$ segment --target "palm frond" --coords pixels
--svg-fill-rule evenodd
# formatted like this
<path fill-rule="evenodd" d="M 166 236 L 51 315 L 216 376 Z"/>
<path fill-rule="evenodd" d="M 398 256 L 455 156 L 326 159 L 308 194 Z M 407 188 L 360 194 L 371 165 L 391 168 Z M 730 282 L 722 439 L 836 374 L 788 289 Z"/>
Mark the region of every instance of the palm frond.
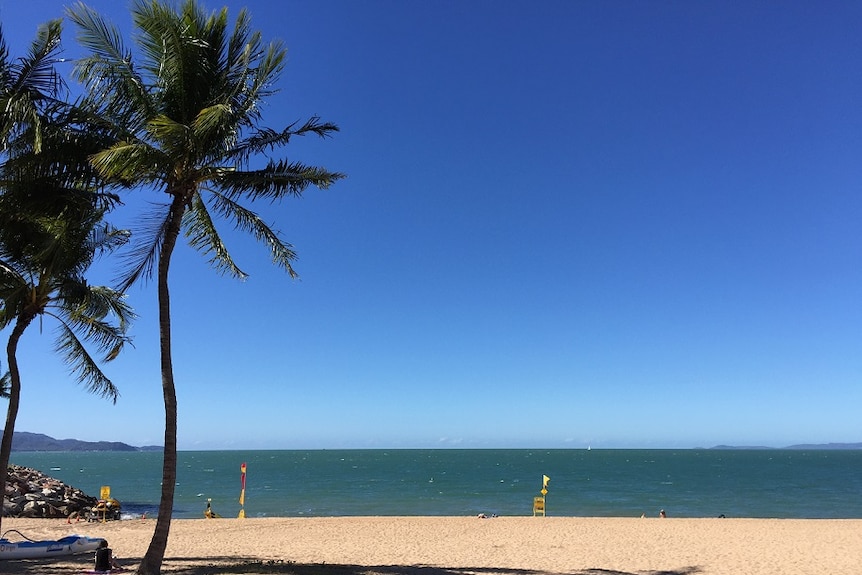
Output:
<path fill-rule="evenodd" d="M 137 220 L 141 223 L 132 229 L 132 237 L 137 238 L 131 245 L 131 249 L 120 256 L 123 263 L 121 273 L 115 280 L 120 291 L 125 291 L 132 285 L 141 279 L 148 279 L 152 278 L 161 248 L 164 241 L 168 218 L 159 208 L 164 208 L 164 204 L 154 204 L 149 212 L 144 212 Z"/>
<path fill-rule="evenodd" d="M 245 91 L 247 84 L 245 80 L 246 72 L 252 63 L 260 56 L 260 34 L 252 32 L 250 15 L 244 7 L 238 13 L 235 20 L 233 30 L 224 47 L 223 59 L 221 63 L 221 68 L 224 72 L 224 84 L 233 87 L 229 93 L 232 101 L 238 102 L 241 94 Z M 244 113 L 249 111 L 243 108 Z M 248 97 L 242 100 L 250 100 Z"/>
<path fill-rule="evenodd" d="M 226 274 L 243 280 L 248 276 L 234 262 L 221 238 L 200 194 L 195 194 L 190 207 L 183 215 L 183 227 L 190 246 L 204 254 L 210 256 L 210 264 L 220 273 Z"/>
<path fill-rule="evenodd" d="M 76 38 L 80 44 L 105 62 L 119 62 L 131 60 L 130 53 L 124 46 L 122 36 L 117 28 L 101 16 L 98 12 L 82 2 L 77 2 L 66 8 L 66 16 L 77 25 L 78 31 Z"/>
<path fill-rule="evenodd" d="M 169 161 L 177 162 L 184 160 L 183 156 L 195 154 L 195 142 L 191 128 L 164 115 L 158 115 L 148 123 L 147 130 L 158 145 L 160 151 L 166 156 Z M 129 160 L 134 161 L 133 156 Z"/>
<path fill-rule="evenodd" d="M 0 261 L 0 331 L 12 324 L 15 320 L 24 310 L 31 300 L 31 283 L 22 272 L 4 261 Z"/>
<path fill-rule="evenodd" d="M 298 256 L 291 245 L 281 240 L 278 233 L 269 226 L 254 212 L 245 208 L 225 195 L 213 192 L 213 207 L 220 215 L 233 221 L 237 229 L 252 234 L 255 239 L 268 247 L 273 263 L 285 270 L 291 277 L 295 278 L 299 276 L 293 268 L 292 263 Z"/>
<path fill-rule="evenodd" d="M 11 380 L 10 371 L 5 371 L 0 378 L 0 397 L 9 397 L 9 392 L 11 388 Z"/>
<path fill-rule="evenodd" d="M 11 75 L 9 71 L 9 52 L 4 33 L 2 23 L 0 23 L 0 90 L 3 90 L 7 84 Z"/>
<path fill-rule="evenodd" d="M 200 111 L 191 126 L 194 136 L 196 142 L 206 142 L 204 143 L 231 141 L 235 140 L 237 131 L 233 122 L 234 115 L 230 106 L 225 104 L 218 104 L 204 108 Z"/>
<path fill-rule="evenodd" d="M 112 348 L 119 341 L 125 340 L 124 334 L 132 322 L 137 316 L 127 301 L 125 293 L 106 286 L 91 286 L 82 278 L 70 278 L 61 285 L 52 307 L 57 308 L 57 313 L 66 315 L 78 328 L 86 327 L 87 335 L 85 339 L 96 336 L 94 340 L 102 350 Z M 98 327 L 100 334 L 94 333 L 90 335 L 91 326 L 95 322 L 101 322 L 109 316 L 117 320 L 117 326 Z"/>
<path fill-rule="evenodd" d="M 254 79 L 250 92 L 257 99 L 263 99 L 270 96 L 276 92 L 274 86 L 284 67 L 284 63 L 287 53 L 286 49 L 281 41 L 273 41 L 268 46 L 259 62 L 255 72 Z"/>
<path fill-rule="evenodd" d="M 132 307 L 128 304 L 126 294 L 120 291 L 106 286 L 90 286 L 90 307 L 87 311 L 88 314 L 98 316 L 98 314 L 104 313 L 104 317 L 113 316 L 118 322 L 119 332 L 126 333 L 130 325 L 138 316 Z M 124 337 L 121 341 L 125 342 L 127 341 Z"/>
<path fill-rule="evenodd" d="M 309 166 L 296 162 L 279 161 L 269 163 L 265 169 L 248 171 L 225 171 L 219 179 L 217 184 L 226 196 L 236 199 L 243 196 L 253 201 L 262 198 L 277 200 L 287 196 L 299 196 L 310 184 L 322 189 L 326 189 L 336 181 L 345 177 L 342 173 L 328 171 L 324 168 Z"/>
<path fill-rule="evenodd" d="M 37 154 L 31 145 L 33 129 L 29 129 L 15 137 L 10 143 L 9 153 L 0 169 L 0 184 L 4 192 L 0 196 L 0 236 L 7 238 L 13 237 L 9 230 L 15 226 L 29 226 L 33 229 L 46 227 L 42 222 L 51 217 L 65 222 L 80 221 L 85 232 L 101 218 L 105 212 L 120 203 L 119 196 L 105 189 L 105 181 L 93 168 L 87 157 L 102 144 L 104 138 L 76 123 L 75 114 L 60 109 L 52 110 L 50 120 L 44 124 L 43 135 L 46 147 Z"/>
<path fill-rule="evenodd" d="M 86 386 L 88 391 L 109 399 L 115 404 L 120 392 L 110 380 L 106 377 L 73 330 L 65 323 L 61 322 L 58 328 L 59 333 L 56 342 L 56 351 L 61 354 L 65 362 L 70 368 L 78 382 Z"/>
<path fill-rule="evenodd" d="M 19 89 L 29 91 L 41 97 L 46 97 L 55 95 L 65 88 L 64 81 L 55 68 L 56 59 L 60 46 L 62 23 L 62 19 L 54 19 L 38 27 L 35 39 L 31 44 L 27 58 L 21 60 L 19 71 Z"/>
<path fill-rule="evenodd" d="M 96 227 L 92 232 L 89 241 L 89 248 L 94 254 L 99 255 L 110 253 L 130 242 L 131 232 L 125 229 L 118 229 L 106 222 L 102 225 Z"/>
<path fill-rule="evenodd" d="M 94 167 L 102 176 L 110 180 L 133 181 L 147 183 L 157 180 L 162 172 L 161 168 L 166 164 L 167 160 L 162 152 L 142 142 L 131 142 L 123 141 L 92 155 L 91 160 Z"/>
<path fill-rule="evenodd" d="M 240 162 L 246 164 L 250 156 L 254 154 L 265 153 L 274 149 L 288 144 L 291 138 L 295 136 L 302 136 L 308 134 L 315 134 L 322 138 L 331 137 L 332 133 L 339 131 L 338 125 L 328 122 L 323 122 L 316 116 L 310 118 L 298 128 L 296 122 L 288 126 L 280 132 L 269 128 L 259 128 L 240 142 L 234 149 L 230 150 L 227 156 Z"/>
<path fill-rule="evenodd" d="M 226 93 L 243 124 L 250 127 L 256 125 L 261 117 L 260 103 L 268 96 L 275 92 L 274 87 L 281 73 L 286 55 L 286 50 L 280 41 L 273 41 L 263 50 L 260 33 L 239 32 L 235 31 L 231 41 L 231 46 L 242 44 L 240 49 L 233 49 L 229 61 L 228 84 L 230 91 Z M 238 33 L 245 33 L 243 37 L 238 37 Z"/>
<path fill-rule="evenodd" d="M 61 92 L 66 86 L 54 67 L 56 56 L 60 46 L 61 20 L 52 20 L 38 28 L 36 37 L 31 44 L 27 57 L 10 61 L 4 42 L 0 54 L 0 121 L 0 148 L 5 148 L 9 136 L 27 127 L 35 128 L 33 145 L 37 152 L 41 149 L 41 119 L 38 113 L 39 102 L 50 98 Z"/>
<path fill-rule="evenodd" d="M 154 107 L 143 79 L 134 69 L 132 54 L 123 44 L 122 36 L 116 26 L 100 16 L 98 12 L 79 1 L 66 9 L 67 17 L 77 25 L 77 40 L 84 47 L 90 50 L 91 54 L 77 61 L 74 68 L 74 76 L 88 87 L 88 102 L 101 109 L 103 113 L 121 121 L 127 129 L 134 131 L 135 127 L 152 115 Z"/>

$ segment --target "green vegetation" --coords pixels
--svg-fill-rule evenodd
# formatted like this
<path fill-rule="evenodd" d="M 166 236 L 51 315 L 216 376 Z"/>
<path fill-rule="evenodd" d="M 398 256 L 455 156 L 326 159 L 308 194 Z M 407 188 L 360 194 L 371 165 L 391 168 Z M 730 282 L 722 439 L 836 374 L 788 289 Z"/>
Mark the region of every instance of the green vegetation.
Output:
<path fill-rule="evenodd" d="M 282 73 L 286 51 L 280 42 L 263 43 L 260 33 L 251 30 L 249 13 L 242 9 L 231 24 L 226 8 L 208 13 L 193 0 L 176 7 L 154 0 L 138 0 L 131 5 L 136 51 L 126 48 L 120 30 L 82 2 L 68 8 L 66 16 L 77 28 L 77 38 L 88 54 L 74 65 L 74 77 L 84 85 L 84 95 L 74 105 L 64 101 L 64 84 L 54 66 L 60 38 L 60 21 L 53 21 L 41 28 L 27 58 L 11 61 L 0 37 L 2 184 L 0 199 L 0 329 L 12 327 L 9 343 L 8 411 L 0 469 L 5 477 L 20 392 L 20 375 L 14 353 L 24 329 L 39 315 L 57 317 L 61 326 L 58 348 L 78 379 L 92 391 L 115 400 L 119 393 L 81 342 L 93 342 L 108 362 L 130 341 L 125 333 L 134 314 L 124 301 L 123 291 L 142 278 L 157 276 L 162 386 L 165 408 L 165 442 L 161 500 L 153 538 L 137 572 L 159 574 L 169 536 L 177 463 L 177 402 L 171 350 L 169 266 L 181 232 L 191 247 L 205 255 L 217 271 L 240 279 L 246 276 L 225 248 L 219 228 L 226 224 L 250 234 L 268 248 L 273 262 L 294 278 L 294 250 L 248 206 L 256 200 L 272 202 L 302 194 L 310 185 L 325 189 L 344 175 L 326 169 L 283 159 L 252 167 L 257 158 L 285 146 L 292 137 L 312 134 L 326 138 L 339 128 L 316 117 L 278 129 L 261 126 L 260 109 Z M 142 214 L 136 221 L 144 231 L 133 238 L 103 220 L 118 203 L 120 190 L 153 189 L 166 199 L 158 215 Z M 128 242 L 131 249 L 116 289 L 90 286 L 83 275 L 98 254 L 112 251 Z"/>
<path fill-rule="evenodd" d="M 300 194 L 309 186 L 325 188 L 344 176 L 326 169 L 283 160 L 270 160 L 263 168 L 251 169 L 249 162 L 255 156 L 285 146 L 292 137 L 312 133 L 325 138 L 338 128 L 317 118 L 276 130 L 259 125 L 262 100 L 270 96 L 283 67 L 286 51 L 280 42 L 263 43 L 260 34 L 251 30 L 249 14 L 241 9 L 231 27 L 226 8 L 208 14 L 193 0 L 187 0 L 177 10 L 162 2 L 140 0 L 132 5 L 137 55 L 126 47 L 118 30 L 93 10 L 79 3 L 67 12 L 78 28 L 78 40 L 91 54 L 76 64 L 76 76 L 88 87 L 87 105 L 115 134 L 115 143 L 91 157 L 100 175 L 110 181 L 156 190 L 167 199 L 160 214 L 140 219 L 150 225 L 135 248 L 121 283 L 123 289 L 156 270 L 159 308 L 161 370 L 165 412 L 164 463 L 160 506 L 153 538 L 137 572 L 144 574 L 159 574 L 168 540 L 176 479 L 177 425 L 177 401 L 173 367 L 170 323 L 169 266 L 181 231 L 191 247 L 203 253 L 217 271 L 239 278 L 246 275 L 233 260 L 221 238 L 217 222 L 228 222 L 230 226 L 248 233 L 268 247 L 273 262 L 293 276 L 294 249 L 242 202 L 275 201 Z"/>
<path fill-rule="evenodd" d="M 37 318 L 51 318 L 58 324 L 56 348 L 77 380 L 92 392 L 116 401 L 118 390 L 101 370 L 85 343 L 95 346 L 105 362 L 116 358 L 129 339 L 126 332 L 134 314 L 119 289 L 90 285 L 84 276 L 96 257 L 126 244 L 128 234 L 105 223 L 102 218 L 119 199 L 104 191 L 104 185 L 87 158 L 104 146 L 103 132 L 89 125 L 80 109 L 59 99 L 64 87 L 54 68 L 61 28 L 57 19 L 41 27 L 27 57 L 11 60 L 0 30 L 0 142 L 3 148 L 0 169 L 0 329 L 11 328 L 6 348 L 8 371 L 3 383 L 9 400 L 0 453 L 0 493 L 5 493 L 5 481 L 19 405 L 22 380 L 16 354 L 21 337 Z"/>

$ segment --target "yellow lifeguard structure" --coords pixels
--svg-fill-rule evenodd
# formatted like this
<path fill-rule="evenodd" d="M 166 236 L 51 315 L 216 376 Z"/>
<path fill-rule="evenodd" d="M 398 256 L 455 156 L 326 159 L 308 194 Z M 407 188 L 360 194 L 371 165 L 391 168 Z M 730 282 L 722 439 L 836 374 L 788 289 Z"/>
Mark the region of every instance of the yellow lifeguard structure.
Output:
<path fill-rule="evenodd" d="M 547 475 L 543 475 L 543 486 L 540 492 L 541 496 L 534 497 L 533 504 L 533 516 L 542 515 L 540 516 L 545 516 L 545 497 L 548 491 L 547 486 L 550 479 Z"/>
<path fill-rule="evenodd" d="M 119 520 L 121 517 L 121 505 L 119 501 L 111 497 L 111 490 L 109 485 L 101 486 L 100 493 L 100 498 L 95 506 L 91 508 L 87 517 L 87 521 L 96 521 L 105 522 L 109 520 Z"/>
<path fill-rule="evenodd" d="M 533 516 L 542 515 L 540 516 L 545 516 L 545 496 L 538 496 L 534 497 L 533 506 Z"/>

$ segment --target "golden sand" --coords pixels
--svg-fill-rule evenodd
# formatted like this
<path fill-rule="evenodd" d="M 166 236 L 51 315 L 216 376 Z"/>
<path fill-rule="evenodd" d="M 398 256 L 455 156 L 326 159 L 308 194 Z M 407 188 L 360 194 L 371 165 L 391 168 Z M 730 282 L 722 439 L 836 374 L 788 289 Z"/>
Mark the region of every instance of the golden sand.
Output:
<path fill-rule="evenodd" d="M 722 575 L 862 575 L 862 520 L 728 519 L 523 517 L 333 517 L 315 518 L 186 519 L 173 521 L 163 572 L 187 575 L 272 574 L 319 575 L 454 575 L 498 573 L 512 575 L 678 575 L 699 574 Z M 33 539 L 55 539 L 71 533 L 106 538 L 128 572 L 134 570 L 147 547 L 155 524 L 154 519 L 68 524 L 63 520 L 29 520 L 3 519 L 3 530 L 16 529 Z M 92 568 L 91 555 L 52 561 L 0 561 L 0 573 L 57 575 L 76 573 Z"/>

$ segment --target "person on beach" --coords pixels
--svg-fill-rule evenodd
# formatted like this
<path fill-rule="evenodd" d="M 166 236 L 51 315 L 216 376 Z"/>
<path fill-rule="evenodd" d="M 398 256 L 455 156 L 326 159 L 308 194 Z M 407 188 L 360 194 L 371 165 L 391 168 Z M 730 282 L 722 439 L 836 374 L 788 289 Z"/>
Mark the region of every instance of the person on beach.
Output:
<path fill-rule="evenodd" d="M 211 499 L 207 499 L 207 505 L 204 514 L 206 518 L 211 519 L 221 517 L 211 509 Z"/>
<path fill-rule="evenodd" d="M 666 518 L 666 513 L 664 509 L 661 509 L 659 514 L 660 518 Z"/>
<path fill-rule="evenodd" d="M 113 570 L 122 570 L 121 566 L 117 563 L 116 559 L 113 555 L 112 549 L 108 545 L 108 541 L 103 539 L 100 543 L 98 548 L 95 553 L 95 560 L 94 571 L 102 573 L 109 573 Z"/>

